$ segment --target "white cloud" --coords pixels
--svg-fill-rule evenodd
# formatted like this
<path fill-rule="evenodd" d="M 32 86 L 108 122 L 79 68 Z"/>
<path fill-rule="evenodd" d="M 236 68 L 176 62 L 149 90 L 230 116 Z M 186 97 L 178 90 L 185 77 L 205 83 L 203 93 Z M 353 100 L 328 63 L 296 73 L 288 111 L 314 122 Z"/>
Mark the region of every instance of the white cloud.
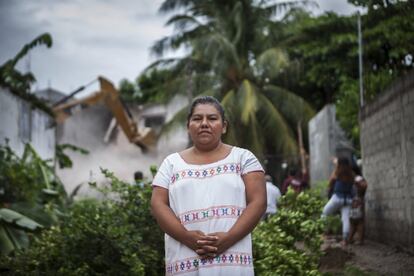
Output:
<path fill-rule="evenodd" d="M 325 11 L 332 11 L 341 15 L 348 15 L 356 12 L 356 7 L 351 4 L 350 4 L 345 0 L 339 0 L 341 1 L 335 0 L 318 0 L 319 10 L 320 12 Z"/>
<path fill-rule="evenodd" d="M 164 26 L 169 15 L 161 15 L 156 12 L 163 0 L 90 0 L 86 1 L 76 0 L 38 0 L 0 1 L 0 36 L 9 38 L 0 42 L 0 64 L 11 57 L 26 43 L 43 32 L 51 32 L 54 42 L 53 48 L 49 49 L 38 47 L 31 52 L 31 68 L 38 80 L 37 89 L 44 88 L 50 81 L 53 87 L 64 92 L 68 92 L 88 82 L 99 75 L 104 75 L 117 84 L 121 78 L 134 79 L 148 65 L 153 61 L 149 49 L 155 41 L 171 33 L 172 29 Z M 319 0 L 320 10 L 333 10 L 340 13 L 350 13 L 350 6 L 345 0 L 339 1 Z M 25 69 L 27 62 L 22 62 L 18 67 Z"/>

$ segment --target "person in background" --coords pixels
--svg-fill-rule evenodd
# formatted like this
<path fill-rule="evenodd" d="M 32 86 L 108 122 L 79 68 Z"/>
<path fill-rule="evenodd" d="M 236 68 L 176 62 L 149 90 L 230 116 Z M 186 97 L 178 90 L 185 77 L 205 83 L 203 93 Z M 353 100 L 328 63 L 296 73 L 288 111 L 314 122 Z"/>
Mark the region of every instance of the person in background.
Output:
<path fill-rule="evenodd" d="M 354 242 L 354 235 L 357 234 L 357 238 L 355 241 L 355 245 L 361 245 L 364 243 L 365 227 L 365 195 L 368 185 L 366 180 L 362 176 L 361 169 L 355 164 L 353 168 L 355 174 L 354 187 L 354 192 L 355 196 L 353 199 L 351 211 L 350 216 L 350 231 L 349 240 L 351 243 Z"/>
<path fill-rule="evenodd" d="M 171 154 L 165 158 L 153 180 L 153 189 L 151 201 L 152 212 L 162 230 L 165 232 L 166 275 L 174 275 L 184 273 L 189 276 L 216 275 L 241 275 L 254 276 L 252 249 L 251 232 L 260 220 L 266 209 L 266 189 L 263 169 L 257 158 L 248 150 L 222 143 L 221 137 L 226 131 L 228 127 L 223 108 L 216 98 L 204 96 L 195 99 L 191 105 L 187 118 L 187 129 L 193 146 L 180 152 Z"/>
<path fill-rule="evenodd" d="M 267 200 L 267 207 L 266 212 L 264 218 L 266 218 L 270 216 L 271 215 L 276 214 L 277 210 L 277 202 L 281 195 L 279 188 L 273 184 L 271 175 L 265 175 L 266 184 Z"/>
<path fill-rule="evenodd" d="M 350 218 L 349 216 L 352 202 L 354 195 L 354 191 L 353 189 L 355 176 L 350 162 L 347 158 L 341 158 L 343 157 L 337 159 L 336 163 L 336 167 L 334 171 L 329 180 L 328 189 L 328 195 L 332 195 L 327 203 L 323 208 L 322 217 L 335 214 L 336 212 L 340 211 L 341 215 L 342 227 L 342 245 L 344 246 L 348 244 L 349 240 L 348 240 L 350 232 Z"/>
<path fill-rule="evenodd" d="M 302 180 L 298 173 L 296 169 L 291 169 L 290 168 L 288 177 L 284 180 L 282 187 L 282 194 L 285 195 L 289 187 L 291 187 L 296 193 L 300 193 L 301 192 L 303 187 L 302 184 Z"/>
<path fill-rule="evenodd" d="M 135 184 L 139 186 L 143 187 L 144 183 L 143 179 L 143 175 L 142 171 L 136 171 L 134 174 L 134 176 Z"/>

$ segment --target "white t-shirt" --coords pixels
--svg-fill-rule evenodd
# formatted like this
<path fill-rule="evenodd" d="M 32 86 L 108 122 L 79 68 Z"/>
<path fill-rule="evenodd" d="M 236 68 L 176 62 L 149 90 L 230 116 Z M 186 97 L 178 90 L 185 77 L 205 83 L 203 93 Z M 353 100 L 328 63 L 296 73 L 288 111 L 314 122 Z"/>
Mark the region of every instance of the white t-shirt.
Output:
<path fill-rule="evenodd" d="M 278 200 L 281 196 L 280 190 L 274 185 L 270 182 L 266 182 L 267 200 L 267 205 L 266 214 L 275 214 L 277 211 L 277 202 Z"/>
<path fill-rule="evenodd" d="M 233 147 L 228 155 L 223 159 L 213 163 L 199 165 L 187 164 L 177 152 L 165 158 L 153 180 L 153 185 L 168 189 L 170 207 L 187 230 L 199 230 L 207 234 L 215 232 L 228 232 L 246 207 L 246 201 L 245 188 L 242 175 L 255 171 L 264 171 L 257 158 L 250 151 L 237 147 Z M 212 259 L 203 260 L 191 249 L 165 234 L 166 270 L 166 275 L 174 275 L 178 274 L 193 275 L 254 275 L 251 237 L 250 233 L 222 254 Z"/>

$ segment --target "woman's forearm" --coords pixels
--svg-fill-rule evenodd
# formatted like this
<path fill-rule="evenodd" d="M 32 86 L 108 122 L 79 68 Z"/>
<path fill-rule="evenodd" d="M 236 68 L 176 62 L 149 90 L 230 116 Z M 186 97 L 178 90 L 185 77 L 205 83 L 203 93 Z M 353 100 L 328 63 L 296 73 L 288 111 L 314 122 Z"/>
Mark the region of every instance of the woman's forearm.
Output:
<path fill-rule="evenodd" d="M 255 200 L 250 202 L 245 209 L 242 214 L 228 232 L 222 232 L 208 233 L 209 237 L 214 237 L 217 239 L 214 241 L 206 241 L 204 240 L 198 241 L 198 244 L 205 245 L 210 245 L 216 248 L 214 251 L 210 251 L 210 253 L 214 253 L 212 257 L 222 253 L 242 239 L 252 231 L 259 221 L 266 209 L 266 199 L 262 200 Z M 205 250 L 197 250 L 197 253 L 205 253 Z"/>
<path fill-rule="evenodd" d="M 198 249 L 203 248 L 203 251 L 198 254 L 202 257 L 206 257 L 212 254 L 217 251 L 217 248 L 210 245 L 217 239 L 214 237 L 206 236 L 202 231 L 196 230 L 188 230 L 182 225 L 169 206 L 162 203 L 152 203 L 152 210 L 153 214 L 162 230 L 170 236 L 179 242 L 183 244 L 189 248 L 197 252 Z M 200 239 L 207 242 L 204 244 L 199 244 Z"/>
<path fill-rule="evenodd" d="M 156 219 L 161 229 L 170 236 L 180 242 L 186 244 L 186 234 L 187 230 L 185 228 L 181 223 L 169 206 L 162 203 L 152 203 L 151 206 L 153 215 Z"/>
<path fill-rule="evenodd" d="M 266 209 L 266 200 L 256 200 L 249 203 L 246 207 L 242 214 L 233 226 L 228 232 L 229 246 L 231 246 L 236 243 L 250 233 L 251 233 L 260 220 Z"/>

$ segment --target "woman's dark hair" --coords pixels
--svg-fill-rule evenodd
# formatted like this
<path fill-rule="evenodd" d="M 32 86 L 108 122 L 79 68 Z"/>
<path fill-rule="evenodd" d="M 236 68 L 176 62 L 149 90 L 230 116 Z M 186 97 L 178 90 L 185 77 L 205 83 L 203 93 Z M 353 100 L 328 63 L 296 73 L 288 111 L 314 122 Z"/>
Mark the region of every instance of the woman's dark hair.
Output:
<path fill-rule="evenodd" d="M 343 157 L 339 157 L 341 158 L 338 158 L 337 165 L 335 173 L 337 179 L 346 182 L 353 182 L 354 180 L 354 173 L 352 168 L 351 163 L 348 158 Z"/>
<path fill-rule="evenodd" d="M 195 98 L 192 103 L 189 110 L 187 117 L 187 126 L 188 126 L 190 119 L 193 114 L 194 110 L 197 105 L 204 104 L 209 104 L 214 106 L 220 114 L 223 124 L 226 120 L 225 117 L 225 113 L 224 109 L 220 103 L 215 97 L 209 96 L 200 96 L 196 98 Z"/>

